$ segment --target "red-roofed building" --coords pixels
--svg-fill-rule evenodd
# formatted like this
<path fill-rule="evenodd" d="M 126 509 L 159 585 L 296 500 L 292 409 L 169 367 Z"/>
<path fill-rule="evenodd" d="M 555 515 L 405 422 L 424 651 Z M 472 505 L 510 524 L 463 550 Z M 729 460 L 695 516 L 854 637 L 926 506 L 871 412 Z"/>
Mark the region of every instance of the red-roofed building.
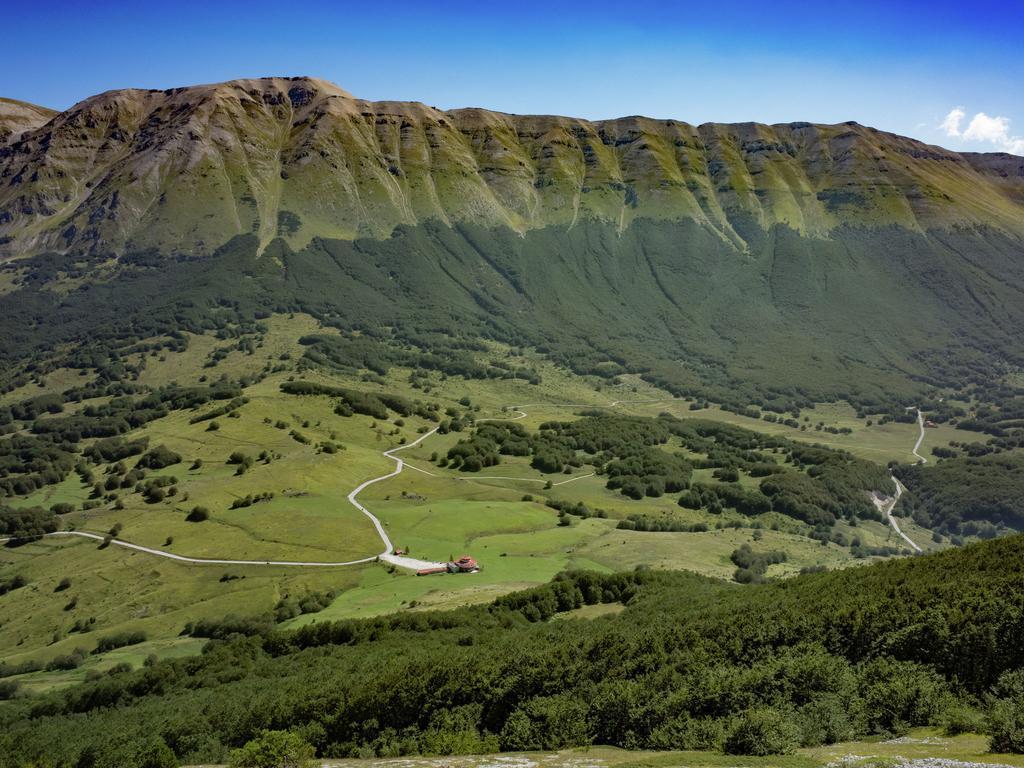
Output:
<path fill-rule="evenodd" d="M 452 573 L 465 573 L 478 572 L 480 568 L 476 560 L 467 555 L 463 555 L 458 559 L 448 563 L 448 570 Z"/>

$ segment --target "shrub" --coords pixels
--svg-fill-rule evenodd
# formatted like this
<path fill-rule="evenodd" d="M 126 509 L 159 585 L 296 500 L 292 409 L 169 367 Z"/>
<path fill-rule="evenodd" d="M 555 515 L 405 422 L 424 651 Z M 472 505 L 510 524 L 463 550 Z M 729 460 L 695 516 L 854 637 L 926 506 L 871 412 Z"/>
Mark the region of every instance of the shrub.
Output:
<path fill-rule="evenodd" d="M 102 654 L 120 648 L 141 643 L 146 641 L 147 637 L 146 633 L 141 631 L 126 631 L 103 637 L 97 641 L 97 645 L 92 654 Z"/>
<path fill-rule="evenodd" d="M 947 708 L 938 718 L 939 725 L 946 736 L 955 736 L 966 733 L 982 733 L 985 729 L 985 721 L 983 715 L 976 709 L 967 705 L 958 703 Z"/>
<path fill-rule="evenodd" d="M 314 764 L 314 748 L 298 734 L 288 731 L 263 730 L 259 736 L 231 753 L 229 763 L 232 768 L 312 768 Z"/>
<path fill-rule="evenodd" d="M 990 737 L 989 747 L 992 752 L 1011 753 L 1024 753 L 1024 668 L 1002 674 L 994 689 L 987 718 L 987 730 Z"/>
<path fill-rule="evenodd" d="M 823 744 L 832 744 L 853 739 L 858 733 L 858 708 L 852 697 L 843 697 L 833 694 L 825 694 L 812 700 L 800 708 L 796 719 L 802 733 L 801 746 L 815 746 Z"/>
<path fill-rule="evenodd" d="M 135 746 L 134 752 L 135 764 L 142 768 L 176 768 L 178 761 L 174 753 L 162 738 L 157 736 Z"/>
<path fill-rule="evenodd" d="M 45 667 L 46 671 L 69 670 L 75 669 L 82 664 L 86 657 L 86 653 L 82 648 L 77 648 L 69 654 L 57 656 L 50 660 Z"/>
<path fill-rule="evenodd" d="M 881 657 L 864 663 L 860 669 L 861 685 L 861 695 L 864 701 L 870 729 L 876 733 L 891 734 L 903 734 L 911 727 L 933 723 L 947 707 L 950 699 L 947 683 L 932 669 L 920 664 Z"/>
<path fill-rule="evenodd" d="M 22 588 L 27 585 L 28 581 L 22 574 L 17 574 L 9 578 L 0 581 L 0 596 L 4 595 L 13 590 Z"/>
<path fill-rule="evenodd" d="M 186 521 L 191 522 L 202 522 L 209 519 L 209 511 L 206 507 L 196 506 L 187 514 Z"/>
<path fill-rule="evenodd" d="M 149 485 L 144 492 L 144 498 L 147 503 L 158 503 L 164 500 L 166 493 L 162 487 L 155 485 Z"/>
<path fill-rule="evenodd" d="M 57 522 L 53 513 L 38 507 L 13 509 L 0 506 L 0 536 L 8 536 L 16 539 L 31 540 L 36 539 L 46 533 L 57 531 Z"/>
<path fill-rule="evenodd" d="M 144 454 L 140 457 L 136 465 L 138 467 L 147 468 L 157 470 L 179 463 L 183 460 L 180 455 L 170 450 L 164 445 L 160 445 Z"/>
<path fill-rule="evenodd" d="M 763 756 L 785 754 L 791 753 L 799 745 L 799 733 L 797 727 L 783 714 L 773 708 L 765 707 L 748 710 L 738 717 L 725 737 L 723 749 L 727 754 Z"/>

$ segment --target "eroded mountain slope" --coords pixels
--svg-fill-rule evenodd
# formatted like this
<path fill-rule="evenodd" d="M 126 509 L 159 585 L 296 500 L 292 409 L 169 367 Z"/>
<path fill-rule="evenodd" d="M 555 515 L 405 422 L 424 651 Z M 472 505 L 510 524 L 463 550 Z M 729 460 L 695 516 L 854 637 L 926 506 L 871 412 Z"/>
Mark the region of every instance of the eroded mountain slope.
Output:
<path fill-rule="evenodd" d="M 474 108 L 443 111 L 415 102 L 365 102 L 322 80 L 267 78 L 159 91 L 117 90 L 88 98 L 0 151 L 0 234 L 7 257 L 56 249 L 115 253 L 152 247 L 171 252 L 210 253 L 235 235 L 256 232 L 263 248 L 277 235 L 300 247 L 314 238 L 386 237 L 399 224 L 417 224 L 432 219 L 525 231 L 595 219 L 623 229 L 636 219 L 694 220 L 743 251 L 748 244 L 735 219 L 754 220 L 763 230 L 782 223 L 807 236 L 824 237 L 840 225 L 899 226 L 916 230 L 986 225 L 1017 234 L 1024 232 L 1020 185 L 999 172 L 1003 161 L 986 156 L 969 157 L 855 124 L 704 124 L 634 117 L 595 122 L 564 117 L 508 115 Z"/>

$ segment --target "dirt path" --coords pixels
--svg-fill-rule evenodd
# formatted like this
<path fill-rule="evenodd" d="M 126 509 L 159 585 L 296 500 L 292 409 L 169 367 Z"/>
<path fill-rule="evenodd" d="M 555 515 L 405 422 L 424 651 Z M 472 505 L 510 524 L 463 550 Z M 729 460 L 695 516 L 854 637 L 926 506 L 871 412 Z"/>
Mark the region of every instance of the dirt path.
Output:
<path fill-rule="evenodd" d="M 348 494 L 348 501 L 370 519 L 383 543 L 385 548 L 379 556 L 380 560 L 390 563 L 396 566 L 414 570 L 419 570 L 436 567 L 444 567 L 444 563 L 416 559 L 393 554 L 394 548 L 390 539 L 381 522 L 373 513 L 357 500 L 358 494 L 370 485 L 399 475 L 406 466 L 426 474 L 430 473 L 407 464 L 404 460 L 394 455 L 399 451 L 413 447 L 437 432 L 437 427 L 422 435 L 414 441 L 383 452 L 384 456 L 396 462 L 396 467 L 392 472 L 373 478 L 364 482 Z"/>
<path fill-rule="evenodd" d="M 205 565 L 237 565 L 325 567 L 350 566 L 375 561 L 376 556 L 356 560 L 341 562 L 285 561 L 228 559 L 196 558 L 180 555 L 136 544 L 119 539 L 111 538 L 110 545 L 144 553 L 188 564 Z M 62 531 L 53 533 L 43 534 L 47 537 L 80 537 L 103 542 L 108 536 L 88 531 Z M 0 543 L 5 543 L 13 539 L 0 539 Z"/>
<path fill-rule="evenodd" d="M 886 517 L 889 523 L 896 533 L 912 548 L 918 553 L 924 551 L 908 535 L 903 532 L 894 516 L 892 512 L 903 493 L 905 488 L 894 475 L 891 476 L 896 486 L 896 492 L 894 496 L 890 498 L 873 496 L 872 499 L 876 506 Z"/>
<path fill-rule="evenodd" d="M 896 494 L 890 499 L 873 496 L 873 501 L 878 509 L 885 515 L 889 523 L 896 533 L 919 554 L 923 552 L 922 548 L 913 541 L 907 534 L 903 532 L 892 513 L 905 489 L 895 475 L 891 474 L 892 479 L 896 487 Z M 919 408 L 915 408 L 917 415 L 917 420 L 919 428 L 919 435 L 912 451 L 913 455 L 919 459 L 918 464 L 927 463 L 927 459 L 918 452 L 925 437 L 925 424 L 923 414 Z"/>
<path fill-rule="evenodd" d="M 927 458 L 918 453 L 925 436 L 925 423 L 922 411 L 917 407 L 917 419 L 919 427 L 919 435 L 912 451 L 913 455 L 919 459 L 919 464 L 923 464 L 927 463 Z"/>

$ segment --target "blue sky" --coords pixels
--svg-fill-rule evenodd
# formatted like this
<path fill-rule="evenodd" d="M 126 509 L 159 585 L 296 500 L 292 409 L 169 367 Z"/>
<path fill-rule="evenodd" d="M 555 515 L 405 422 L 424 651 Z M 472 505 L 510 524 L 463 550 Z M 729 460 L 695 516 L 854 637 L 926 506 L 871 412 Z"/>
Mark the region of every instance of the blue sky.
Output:
<path fill-rule="evenodd" d="M 120 87 L 162 88 L 248 76 L 308 74 L 325 78 L 363 98 L 420 100 L 440 107 L 479 106 L 510 112 L 557 113 L 592 118 L 639 114 L 690 121 L 833 122 L 852 120 L 957 149 L 1024 151 L 1024 3 L 1019 0 L 960 2 L 748 2 L 652 2 L 632 0 L 577 2 L 361 2 L 180 2 L 164 3 L 57 0 L 48 4 L 12 3 L 5 8 L 0 94 L 62 109 L 93 93 Z"/>

